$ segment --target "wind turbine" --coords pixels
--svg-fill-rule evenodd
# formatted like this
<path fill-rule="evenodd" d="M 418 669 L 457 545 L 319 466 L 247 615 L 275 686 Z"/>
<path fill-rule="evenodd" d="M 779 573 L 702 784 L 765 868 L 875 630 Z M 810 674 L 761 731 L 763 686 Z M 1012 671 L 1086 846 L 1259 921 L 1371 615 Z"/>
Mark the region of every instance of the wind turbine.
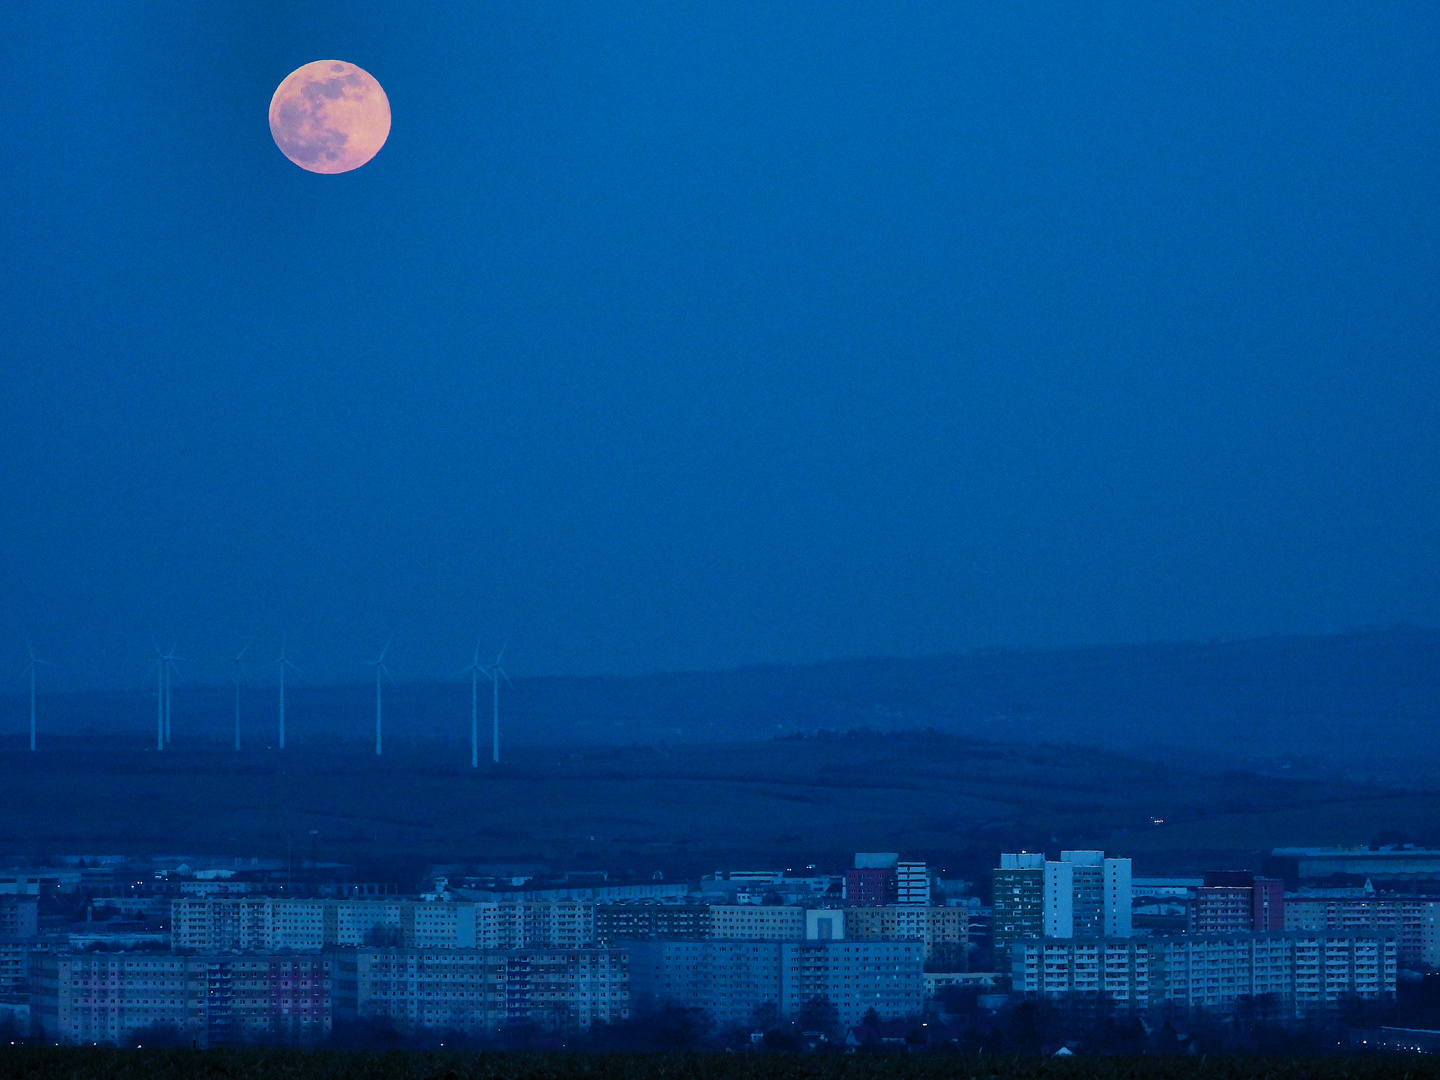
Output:
<path fill-rule="evenodd" d="M 296 666 L 286 658 L 286 636 L 282 634 L 282 647 L 278 661 L 280 678 L 279 687 L 279 714 L 278 747 L 282 751 L 285 747 L 285 677 L 287 668 L 298 670 Z"/>
<path fill-rule="evenodd" d="M 230 660 L 234 665 L 235 698 L 234 703 L 234 735 L 235 749 L 238 753 L 241 748 L 240 686 L 242 678 L 246 678 L 243 666 L 243 658 L 250 647 L 250 642 Z"/>
<path fill-rule="evenodd" d="M 499 726 L 498 693 L 499 682 L 502 677 L 510 687 L 514 687 L 508 675 L 501 666 L 501 662 L 507 643 L 497 654 L 494 664 L 480 669 L 492 682 L 492 702 L 493 706 L 492 723 L 492 760 L 494 764 L 499 764 Z"/>
<path fill-rule="evenodd" d="M 393 677 L 384 663 L 384 659 L 393 640 L 393 636 L 386 644 L 379 657 L 375 661 L 367 662 L 367 666 L 375 667 L 376 677 L 376 743 L 375 750 L 377 757 L 382 755 L 382 677 L 390 677 L 393 684 Z"/>
<path fill-rule="evenodd" d="M 157 750 L 163 751 L 165 747 L 165 736 L 166 732 L 165 717 L 165 694 L 166 678 L 164 657 L 156 642 L 155 646 L 157 659 L 152 666 L 157 673 Z"/>
<path fill-rule="evenodd" d="M 472 768 L 478 767 L 478 678 L 483 674 L 489 677 L 486 667 L 480 664 L 480 644 L 477 640 L 477 645 L 471 665 L 462 670 L 471 674 L 472 678 L 472 703 L 471 730 Z"/>
<path fill-rule="evenodd" d="M 172 646 L 171 650 L 160 657 L 163 673 L 164 698 L 163 707 L 163 740 L 164 746 L 170 746 L 172 740 L 171 707 L 171 696 L 172 676 L 177 667 L 177 658 L 174 652 L 176 646 Z"/>
<path fill-rule="evenodd" d="M 20 678 L 24 678 L 28 675 L 30 687 L 30 732 L 29 747 L 31 751 L 36 751 L 36 685 L 37 665 L 55 666 L 49 662 L 38 659 L 35 655 L 32 647 L 27 640 L 28 663 Z"/>

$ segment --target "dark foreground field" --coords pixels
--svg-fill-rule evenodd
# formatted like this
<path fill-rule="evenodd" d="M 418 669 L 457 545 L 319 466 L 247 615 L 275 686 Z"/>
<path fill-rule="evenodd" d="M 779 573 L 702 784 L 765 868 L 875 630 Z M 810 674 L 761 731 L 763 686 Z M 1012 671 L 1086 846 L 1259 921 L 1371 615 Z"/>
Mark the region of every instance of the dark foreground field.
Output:
<path fill-rule="evenodd" d="M 1424 1057 L 1166 1057 L 990 1057 L 940 1053 L 904 1055 L 645 1054 L 525 1054 L 394 1051 L 380 1054 L 318 1051 L 209 1051 L 7 1048 L 0 1051 L 0 1077 L 30 1080 L 243 1080 L 523 1080 L 557 1080 L 574 1077 L 590 1080 L 977 1080 L 1082 1080 L 1088 1078 L 1231 1080 L 1378 1080 L 1399 1077 L 1414 1080 L 1440 1076 L 1440 1062 Z"/>

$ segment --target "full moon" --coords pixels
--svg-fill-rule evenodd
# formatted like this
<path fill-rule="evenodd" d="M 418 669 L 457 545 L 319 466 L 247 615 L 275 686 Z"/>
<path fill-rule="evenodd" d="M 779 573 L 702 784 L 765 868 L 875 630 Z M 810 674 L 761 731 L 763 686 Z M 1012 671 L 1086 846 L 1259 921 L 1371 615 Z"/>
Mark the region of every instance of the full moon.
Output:
<path fill-rule="evenodd" d="M 269 122 L 274 141 L 284 155 L 301 168 L 315 173 L 334 174 L 355 170 L 370 161 L 386 142 L 391 126 L 391 112 L 387 96 L 374 76 L 354 64 L 333 60 L 322 60 L 305 64 L 286 77 L 275 91 L 269 109 Z"/>

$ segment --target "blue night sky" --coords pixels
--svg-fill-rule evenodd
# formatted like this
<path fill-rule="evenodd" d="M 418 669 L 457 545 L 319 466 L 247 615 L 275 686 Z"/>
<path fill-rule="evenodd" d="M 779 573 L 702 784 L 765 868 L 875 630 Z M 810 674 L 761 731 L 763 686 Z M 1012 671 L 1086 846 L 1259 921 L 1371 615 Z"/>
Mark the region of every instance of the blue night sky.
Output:
<path fill-rule="evenodd" d="M 370 2 L 59 3 L 0 12 L 6 166 L 1 171 L 0 646 L 19 672 L 27 633 L 55 661 L 54 686 L 139 686 L 155 634 L 204 660 L 255 639 L 268 657 L 286 627 L 306 679 L 354 679 L 391 633 L 396 678 L 450 676 L 474 645 L 510 637 L 514 674 L 614 672 L 971 648 L 1303 633 L 1440 619 L 1440 289 L 1440 5 L 1384 2 L 1180 3 L 682 2 L 401 4 Z M 395 114 L 390 142 L 368 166 L 343 176 L 312 176 L 281 157 L 266 126 L 270 93 L 293 68 L 324 57 L 359 63 L 383 83 Z M 224 678 L 215 662 L 185 677 Z"/>

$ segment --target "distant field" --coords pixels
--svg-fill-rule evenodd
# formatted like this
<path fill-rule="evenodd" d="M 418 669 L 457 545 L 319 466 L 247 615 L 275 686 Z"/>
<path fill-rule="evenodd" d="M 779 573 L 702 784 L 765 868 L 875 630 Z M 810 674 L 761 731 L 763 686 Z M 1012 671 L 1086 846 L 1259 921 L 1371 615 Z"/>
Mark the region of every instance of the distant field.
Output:
<path fill-rule="evenodd" d="M 1440 830 L 1440 795 L 1394 792 L 1362 785 L 1197 772 L 1085 749 L 1003 746 L 936 734 L 863 735 L 660 748 L 522 748 L 501 768 L 468 769 L 455 745 L 400 746 L 382 760 L 354 746 L 237 753 L 208 747 L 159 753 L 116 741 L 66 739 L 33 755 L 14 746 L 0 754 L 0 854 L 135 852 L 283 856 L 289 836 L 306 853 L 313 829 L 320 858 L 382 869 L 451 860 L 535 860 L 639 874 L 703 872 L 724 865 L 844 864 L 855 849 L 918 852 L 954 874 L 981 873 L 1001 848 L 1099 846 L 1139 857 L 1141 870 L 1253 862 L 1255 854 L 1278 844 L 1364 842 L 1385 834 L 1428 843 Z"/>
<path fill-rule="evenodd" d="M 658 673 L 632 677 L 517 678 L 502 694 L 506 742 L 551 745 L 731 743 L 827 729 L 932 730 L 988 742 L 1078 744 L 1265 771 L 1440 785 L 1440 630 L 1400 629 L 1329 636 L 1062 649 L 986 650 L 951 656 L 838 660 L 814 665 L 759 665 L 724 671 Z M 41 699 L 42 740 L 61 735 L 129 739 L 139 748 L 153 738 L 156 705 L 148 682 L 127 692 L 58 694 Z M 350 741 L 362 750 L 373 731 L 374 687 L 361 684 L 289 687 L 289 736 L 292 743 Z M 400 740 L 427 742 L 468 737 L 471 699 L 469 683 L 407 681 L 386 690 L 386 732 Z M 227 674 L 209 685 L 179 684 L 174 701 L 176 744 L 224 746 L 232 742 L 233 698 Z M 275 735 L 276 687 L 257 686 L 242 691 L 244 745 L 264 747 Z M 28 701 L 14 684 L 0 689 L 0 737 L 28 730 Z"/>
<path fill-rule="evenodd" d="M 993 1057 L 944 1053 L 868 1055 L 710 1054 L 621 1054 L 393 1052 L 379 1054 L 318 1051 L 181 1051 L 26 1048 L 0 1051 L 0 1077 L 24 1077 L 28 1080 L 199 1080 L 244 1077 L 248 1080 L 495 1080 L 552 1080 L 578 1076 L 591 1080 L 892 1080 L 1112 1080 L 1331 1080 L 1387 1080 L 1392 1077 L 1426 1080 L 1440 1075 L 1440 1064 L 1428 1056 L 1303 1058 L 1206 1056 L 1094 1057 Z"/>

